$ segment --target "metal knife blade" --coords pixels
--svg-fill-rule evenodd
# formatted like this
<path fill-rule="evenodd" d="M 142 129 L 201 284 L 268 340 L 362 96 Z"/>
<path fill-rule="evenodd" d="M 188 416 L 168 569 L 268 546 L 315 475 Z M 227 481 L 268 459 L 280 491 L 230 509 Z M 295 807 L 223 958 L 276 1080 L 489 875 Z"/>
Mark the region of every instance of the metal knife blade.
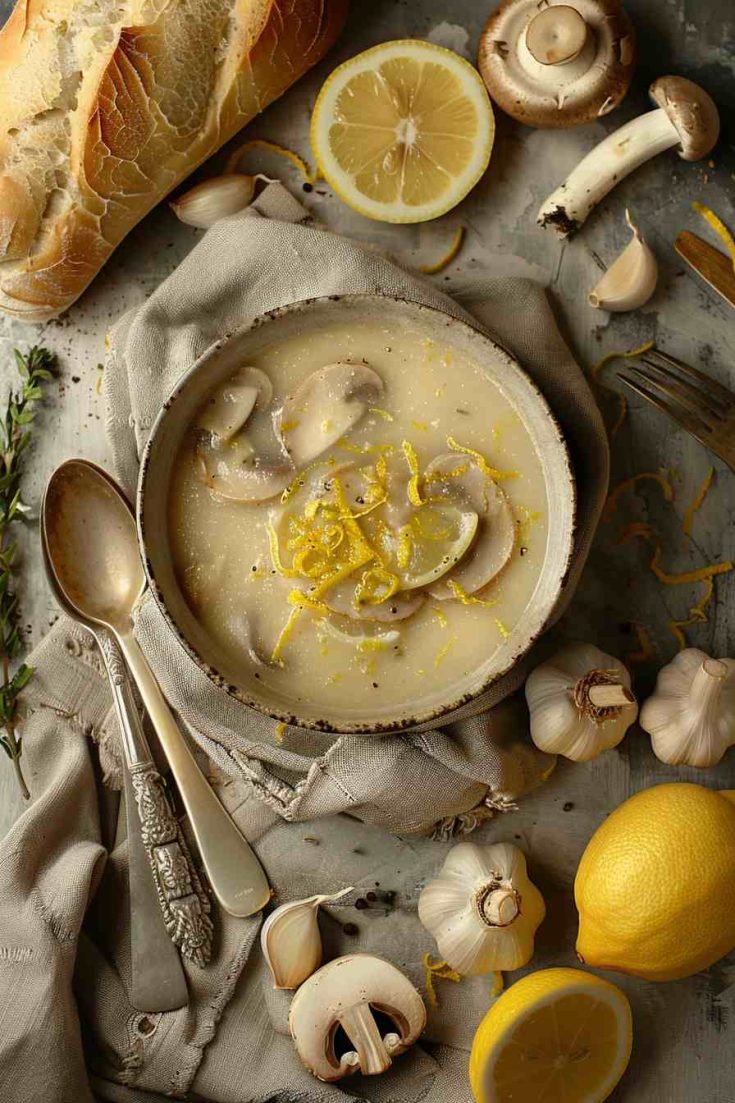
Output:
<path fill-rule="evenodd" d="M 137 809 L 132 780 L 127 764 L 123 764 L 128 845 L 129 884 L 130 888 L 132 982 L 131 1001 L 137 1010 L 153 1013 L 177 1009 L 186 1005 L 188 1001 L 187 985 L 178 950 L 170 938 L 165 926 L 147 852 L 142 838 L 140 818 Z"/>
<path fill-rule="evenodd" d="M 732 260 L 726 255 L 695 234 L 688 231 L 682 231 L 675 240 L 674 247 L 676 252 L 716 291 L 733 307 L 735 307 L 735 270 Z"/>

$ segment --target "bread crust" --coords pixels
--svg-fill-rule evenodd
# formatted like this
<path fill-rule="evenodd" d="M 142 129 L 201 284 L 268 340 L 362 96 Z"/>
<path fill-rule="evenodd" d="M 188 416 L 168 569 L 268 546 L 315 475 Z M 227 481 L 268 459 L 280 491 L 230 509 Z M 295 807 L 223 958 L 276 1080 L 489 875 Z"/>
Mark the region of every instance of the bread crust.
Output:
<path fill-rule="evenodd" d="M 0 38 L 0 309 L 34 323 L 57 316 L 76 300 L 127 233 L 158 202 L 323 56 L 342 28 L 349 0 L 129 0 L 123 5 L 113 0 L 18 0 Z"/>

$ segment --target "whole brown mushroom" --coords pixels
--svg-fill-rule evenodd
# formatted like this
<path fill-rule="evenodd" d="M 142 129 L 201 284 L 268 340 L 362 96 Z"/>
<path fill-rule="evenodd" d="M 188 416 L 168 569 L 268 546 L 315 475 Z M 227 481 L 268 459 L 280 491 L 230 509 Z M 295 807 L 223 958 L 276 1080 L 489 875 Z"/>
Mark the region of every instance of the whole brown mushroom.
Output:
<path fill-rule="evenodd" d="M 676 75 L 658 78 L 650 87 L 649 94 L 657 108 L 630 121 L 609 135 L 586 155 L 560 186 L 551 194 L 540 208 L 537 218 L 539 225 L 553 228 L 561 236 L 567 236 L 580 226 L 597 203 L 621 180 L 645 161 L 666 149 L 676 147 L 683 160 L 696 161 L 708 155 L 718 141 L 720 125 L 717 107 L 706 91 L 688 79 Z"/>
<path fill-rule="evenodd" d="M 585 123 L 608 113 L 622 100 L 629 86 L 635 62 L 634 34 L 630 21 L 617 0 L 573 0 L 573 4 L 532 0 L 504 0 L 490 16 L 480 38 L 478 64 L 482 77 L 493 100 L 508 114 L 519 121 L 534 127 L 569 127 Z"/>

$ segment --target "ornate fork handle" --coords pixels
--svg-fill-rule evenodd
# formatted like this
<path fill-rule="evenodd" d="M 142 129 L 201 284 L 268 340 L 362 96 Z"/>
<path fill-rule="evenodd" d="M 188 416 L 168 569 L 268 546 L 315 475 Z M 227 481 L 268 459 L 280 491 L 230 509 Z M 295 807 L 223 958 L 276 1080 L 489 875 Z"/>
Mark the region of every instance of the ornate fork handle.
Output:
<path fill-rule="evenodd" d="M 141 835 L 149 860 L 167 932 L 183 956 L 201 966 L 209 961 L 212 951 L 213 925 L 210 917 L 211 903 L 196 869 L 180 826 L 171 808 L 162 777 L 156 768 L 144 733 L 132 691 L 127 667 L 118 644 L 111 633 L 99 629 L 96 634 L 108 672 L 121 727 L 123 751 L 131 777 L 141 826 Z"/>

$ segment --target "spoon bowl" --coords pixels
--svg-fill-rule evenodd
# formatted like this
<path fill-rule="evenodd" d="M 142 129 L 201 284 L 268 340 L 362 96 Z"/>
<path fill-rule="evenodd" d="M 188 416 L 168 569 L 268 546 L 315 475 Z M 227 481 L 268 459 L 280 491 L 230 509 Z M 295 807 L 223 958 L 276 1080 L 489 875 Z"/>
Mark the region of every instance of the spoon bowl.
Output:
<path fill-rule="evenodd" d="M 46 555 L 60 590 L 78 618 L 88 623 L 123 629 L 129 628 L 133 609 L 145 589 L 145 577 L 138 549 L 135 520 L 130 508 L 114 484 L 102 470 L 84 460 L 70 460 L 57 469 L 49 480 L 43 506 L 43 536 Z"/>
<path fill-rule="evenodd" d="M 133 611 L 145 589 L 145 577 L 140 558 L 135 521 L 128 502 L 114 480 L 94 464 L 79 458 L 63 463 L 50 477 L 42 507 L 42 541 L 52 583 L 64 609 L 98 635 L 105 655 L 105 637 L 112 634 L 125 662 L 105 656 L 113 683 L 126 680 L 125 663 L 134 679 L 179 789 L 213 892 L 226 912 L 241 917 L 252 915 L 263 907 L 270 897 L 270 888 L 258 859 L 208 784 L 178 726 L 168 704 L 133 633 Z M 181 885 L 190 897 L 190 887 Z"/>

